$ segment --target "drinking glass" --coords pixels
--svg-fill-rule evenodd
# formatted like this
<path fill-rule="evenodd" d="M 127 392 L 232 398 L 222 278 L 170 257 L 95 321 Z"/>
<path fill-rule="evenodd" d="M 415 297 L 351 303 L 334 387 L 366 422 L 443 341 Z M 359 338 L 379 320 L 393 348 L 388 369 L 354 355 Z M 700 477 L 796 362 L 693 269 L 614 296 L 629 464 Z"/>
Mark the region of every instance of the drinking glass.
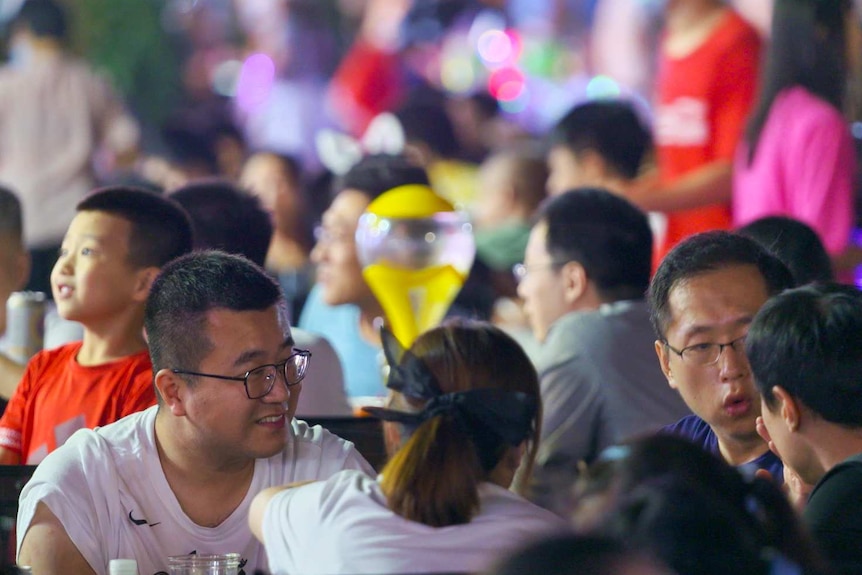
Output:
<path fill-rule="evenodd" d="M 201 554 L 172 556 L 168 557 L 168 567 L 170 575 L 239 575 L 240 553 L 228 553 L 226 554 Z"/>

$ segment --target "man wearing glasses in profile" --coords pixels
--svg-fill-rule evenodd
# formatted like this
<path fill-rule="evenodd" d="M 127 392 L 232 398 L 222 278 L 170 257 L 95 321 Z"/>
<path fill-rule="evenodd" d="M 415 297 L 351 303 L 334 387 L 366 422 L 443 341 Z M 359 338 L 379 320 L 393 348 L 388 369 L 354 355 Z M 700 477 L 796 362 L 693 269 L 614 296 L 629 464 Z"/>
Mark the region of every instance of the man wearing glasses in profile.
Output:
<path fill-rule="evenodd" d="M 310 354 L 294 348 L 283 296 L 277 284 L 255 265 L 241 257 L 214 251 L 197 251 L 169 263 L 155 281 L 147 301 L 145 323 L 159 405 L 96 430 L 81 430 L 43 461 L 22 493 L 18 518 L 19 564 L 31 565 L 37 573 L 105 574 L 112 558 L 136 558 L 141 575 L 168 572 L 167 556 L 188 554 L 241 553 L 243 573 L 267 569 L 265 552 L 249 531 L 247 516 L 251 498 L 264 487 L 325 478 L 342 469 L 373 470 L 349 442 L 293 418 Z"/>
<path fill-rule="evenodd" d="M 694 413 L 663 430 L 686 437 L 735 466 L 767 470 L 776 481 L 782 482 L 783 465 L 756 431 L 755 422 L 761 411 L 761 402 L 745 352 L 745 337 L 756 313 L 768 298 L 792 286 L 793 280 L 786 266 L 751 239 L 727 232 L 717 231 L 695 235 L 680 243 L 664 258 L 652 280 L 649 291 L 651 319 L 656 334 L 655 349 L 662 369 L 671 388 L 676 389 Z"/>
<path fill-rule="evenodd" d="M 541 438 L 529 494 L 533 502 L 563 515 L 570 511 L 571 484 L 576 479 L 580 461 L 591 463 L 603 449 L 638 434 L 655 431 L 690 412 L 676 393 L 668 388 L 652 354 L 653 336 L 644 295 L 649 283 L 652 252 L 652 234 L 646 215 L 622 197 L 599 188 L 579 188 L 554 197 L 542 205 L 528 240 L 524 264 L 515 268 L 518 290 L 535 338 L 542 343 L 535 361 L 540 380 L 543 408 Z"/>

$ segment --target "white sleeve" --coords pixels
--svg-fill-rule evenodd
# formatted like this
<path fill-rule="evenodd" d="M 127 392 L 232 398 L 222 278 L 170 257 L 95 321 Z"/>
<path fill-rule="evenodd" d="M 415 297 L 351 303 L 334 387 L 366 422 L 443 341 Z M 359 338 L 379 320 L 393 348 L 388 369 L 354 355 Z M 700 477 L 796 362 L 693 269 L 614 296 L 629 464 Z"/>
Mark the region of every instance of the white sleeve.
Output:
<path fill-rule="evenodd" d="M 17 552 L 20 553 L 21 544 L 33 518 L 38 503 L 43 502 L 59 520 L 72 542 L 93 570 L 98 574 L 106 573 L 109 551 L 106 547 L 107 543 L 117 539 L 112 532 L 108 498 L 118 491 L 117 479 L 104 458 L 93 449 L 76 440 L 94 432 L 82 429 L 71 437 L 64 449 L 54 451 L 42 461 L 21 493 L 16 527 L 18 536 Z"/>
<path fill-rule="evenodd" d="M 313 480 L 326 479 L 338 472 L 347 469 L 353 469 L 361 471 L 370 477 L 376 477 L 376 473 L 371 466 L 359 452 L 352 442 L 343 439 L 319 426 L 310 427 L 303 421 L 294 420 L 295 427 L 294 431 L 300 453 L 298 457 L 298 465 L 294 476 L 284 483 Z"/>
<path fill-rule="evenodd" d="M 313 546 L 313 542 L 318 536 L 322 516 L 320 503 L 327 481 L 319 481 L 314 483 L 284 490 L 272 498 L 264 511 L 263 526 L 264 546 L 266 550 L 269 566 L 273 575 L 305 572 L 302 563 L 302 558 L 308 556 Z"/>

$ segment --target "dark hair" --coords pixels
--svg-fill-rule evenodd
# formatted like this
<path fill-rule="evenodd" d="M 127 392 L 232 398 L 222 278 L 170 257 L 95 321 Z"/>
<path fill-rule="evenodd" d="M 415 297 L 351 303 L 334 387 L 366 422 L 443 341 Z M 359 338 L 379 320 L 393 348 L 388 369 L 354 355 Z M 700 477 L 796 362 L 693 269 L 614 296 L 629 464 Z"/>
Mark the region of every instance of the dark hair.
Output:
<path fill-rule="evenodd" d="M 68 21 L 65 9 L 61 4 L 51 0 L 25 0 L 18 13 L 12 21 L 12 29 L 27 28 L 34 36 L 53 38 L 62 41 L 66 39 L 68 30 Z"/>
<path fill-rule="evenodd" d="M 161 127 L 160 133 L 170 162 L 184 169 L 202 170 L 204 173 L 214 175 L 219 173 L 219 161 L 215 143 L 215 138 L 209 118 L 188 112 L 176 112 L 167 118 Z"/>
<path fill-rule="evenodd" d="M 458 155 L 458 144 L 453 125 L 441 101 L 426 101 L 409 102 L 394 112 L 401 125 L 407 142 L 419 142 L 426 145 L 435 154 L 443 158 L 452 158 Z"/>
<path fill-rule="evenodd" d="M 603 535 L 593 534 L 558 534 L 537 541 L 509 555 L 488 571 L 489 575 L 522 575 L 527 574 L 558 575 L 616 575 L 625 571 L 625 567 L 643 564 L 654 565 L 659 564 L 648 555 L 634 550 L 618 539 Z"/>
<path fill-rule="evenodd" d="M 260 266 L 264 265 L 273 230 L 269 216 L 260 204 L 259 198 L 246 193 L 228 180 L 202 180 L 188 184 L 176 190 L 171 197 L 185 208 L 191 218 L 194 231 L 194 249 L 216 249 L 244 256 Z"/>
<path fill-rule="evenodd" d="M 133 187 L 114 186 L 98 189 L 88 195 L 76 205 L 77 212 L 90 211 L 102 212 L 125 219 L 131 223 L 132 229 L 129 240 L 129 251 L 128 260 L 131 265 L 141 268 L 150 266 L 161 267 L 173 259 L 190 251 L 193 245 L 193 234 L 190 218 L 183 208 L 175 201 L 156 193 Z"/>
<path fill-rule="evenodd" d="M 816 232 L 808 225 L 794 218 L 782 216 L 767 216 L 754 221 L 738 229 L 737 233 L 755 240 L 762 246 L 781 260 L 788 268 L 793 276 L 795 285 L 799 286 L 818 281 L 828 282 L 834 279 L 831 260 L 822 242 Z"/>
<path fill-rule="evenodd" d="M 594 282 L 604 300 L 642 299 L 649 284 L 651 265 L 653 236 L 647 217 L 641 210 L 620 196 L 599 188 L 581 188 L 550 198 L 539 209 L 537 221 L 547 223 L 546 247 L 554 262 L 564 263 L 575 260 L 583 266 L 589 279 Z"/>
<path fill-rule="evenodd" d="M 602 100 L 588 102 L 574 107 L 555 125 L 551 132 L 550 139 L 552 145 L 564 146 L 576 155 L 588 151 L 595 151 L 618 175 L 631 179 L 638 175 L 644 157 L 651 147 L 652 143 L 650 132 L 630 103 L 622 100 Z"/>
<path fill-rule="evenodd" d="M 426 420 L 414 429 L 402 425 L 402 434 L 411 436 L 384 467 L 381 487 L 386 495 L 389 508 L 402 517 L 432 526 L 443 526 L 468 523 L 479 508 L 479 484 L 487 478 L 488 473 L 483 469 L 475 442 L 453 415 L 439 415 Z M 537 407 L 528 439 L 530 447 L 523 476 L 529 477 L 540 432 L 541 414 L 538 377 L 531 362 L 523 350 L 510 336 L 489 323 L 459 320 L 451 320 L 420 335 L 410 348 L 410 353 L 421 362 L 434 378 L 443 394 L 480 389 L 494 389 L 524 393 L 537 399 Z M 427 403 L 395 393 L 392 404 L 400 409 L 418 412 Z M 500 438 L 497 450 L 500 457 L 507 450 L 507 444 Z"/>
<path fill-rule="evenodd" d="M 787 291 L 769 300 L 756 315 L 746 338 L 746 353 L 762 397 L 769 406 L 775 406 L 776 399 L 772 391 L 774 386 L 781 386 L 826 421 L 851 427 L 862 427 L 862 294 L 855 287 L 832 283 L 810 285 Z"/>
<path fill-rule="evenodd" d="M 414 164 L 402 155 L 376 154 L 365 156 L 346 173 L 336 180 L 334 189 L 335 195 L 346 189 L 357 190 L 368 196 L 369 200 L 373 200 L 386 191 L 403 185 L 416 184 L 430 186 L 428 176 L 424 169 Z"/>
<path fill-rule="evenodd" d="M 667 434 L 658 434 L 634 440 L 620 449 L 612 463 L 614 471 L 612 485 L 616 499 L 600 531 L 621 538 L 633 546 L 651 551 L 681 575 L 726 574 L 731 558 L 735 558 L 733 573 L 766 575 L 768 565 L 763 556 L 764 551 L 772 549 L 807 567 L 819 565 L 819 559 L 792 508 L 778 486 L 768 479 L 757 477 L 748 479 L 720 458 L 683 438 Z"/>
<path fill-rule="evenodd" d="M 746 265 L 756 266 L 763 278 L 769 295 L 773 295 L 794 285 L 791 273 L 783 263 L 752 239 L 738 234 L 724 231 L 710 231 L 691 236 L 675 246 L 665 257 L 660 264 L 651 282 L 648 293 L 651 322 L 658 338 L 663 340 L 665 331 L 670 321 L 669 298 L 672 290 L 681 282 L 701 274 L 733 266 Z"/>
<path fill-rule="evenodd" d="M 761 134 L 775 99 L 783 90 L 798 85 L 842 111 L 847 77 L 845 19 L 851 17 L 852 2 L 848 0 L 777 0 L 774 4 L 770 40 L 760 84 L 761 88 L 758 100 L 752 112 L 746 131 L 745 140 L 748 145 L 748 161 L 753 163 Z"/>
<path fill-rule="evenodd" d="M 213 350 L 213 343 L 206 338 L 206 313 L 217 308 L 238 311 L 264 310 L 274 305 L 285 306 L 283 295 L 277 283 L 262 269 L 244 257 L 214 250 L 192 251 L 165 266 L 154 282 L 147 300 L 144 321 L 154 374 L 163 368 L 197 369 L 203 358 Z"/>
<path fill-rule="evenodd" d="M 21 244 L 23 235 L 22 210 L 20 201 L 16 194 L 10 189 L 0 185 L 0 238 Z"/>

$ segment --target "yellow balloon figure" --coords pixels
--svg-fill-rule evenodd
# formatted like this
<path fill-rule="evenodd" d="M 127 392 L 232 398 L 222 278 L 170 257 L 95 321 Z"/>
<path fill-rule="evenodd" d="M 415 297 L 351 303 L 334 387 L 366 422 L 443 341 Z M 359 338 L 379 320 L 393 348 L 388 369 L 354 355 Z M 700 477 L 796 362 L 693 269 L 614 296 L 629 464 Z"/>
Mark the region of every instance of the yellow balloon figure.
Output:
<path fill-rule="evenodd" d="M 389 328 L 404 347 L 408 348 L 419 334 L 439 324 L 467 277 L 475 255 L 475 248 L 470 221 L 464 213 L 456 211 L 450 203 L 436 194 L 430 187 L 419 185 L 405 185 L 384 192 L 370 204 L 359 221 L 356 236 L 358 255 L 363 267 L 363 276 L 383 308 Z"/>

